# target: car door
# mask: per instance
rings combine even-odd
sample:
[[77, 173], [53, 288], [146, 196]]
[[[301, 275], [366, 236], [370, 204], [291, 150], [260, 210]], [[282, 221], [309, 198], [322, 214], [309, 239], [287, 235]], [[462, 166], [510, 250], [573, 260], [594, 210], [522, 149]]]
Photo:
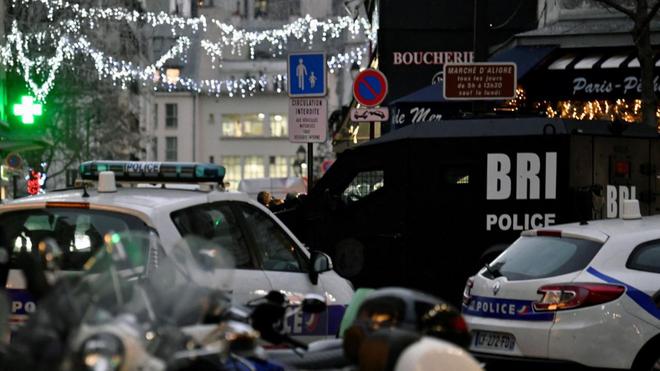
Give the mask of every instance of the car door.
[[232, 278], [233, 293], [232, 297], [233, 303], [244, 304], [250, 300], [263, 296], [272, 289], [270, 282], [265, 273], [261, 270], [255, 255], [250, 247], [245, 231], [240, 225], [237, 216], [228, 202], [216, 202], [208, 204], [202, 204], [173, 212], [171, 216], [172, 220], [182, 236], [193, 235], [210, 241], [229, 251], [234, 258], [236, 267]]
[[625, 302], [626, 309], [632, 314], [645, 321], [660, 328], [660, 308], [653, 298], [660, 290], [660, 239], [650, 241], [641, 243], [636, 246], [629, 255], [626, 261], [625, 269], [619, 270], [616, 274], [617, 277], [611, 277], [605, 272], [600, 273], [600, 278], [612, 283], [624, 284], [626, 287], [626, 295], [632, 300]]
[[[319, 279], [318, 284], [313, 285], [309, 277], [309, 259], [299, 246], [269, 214], [252, 205], [243, 202], [234, 204], [237, 212], [241, 217], [248, 232], [248, 240], [252, 245], [257, 256], [257, 260], [270, 282], [273, 289], [283, 291], [291, 302], [301, 301], [305, 294], [315, 293], [326, 297], [326, 290], [323, 278]], [[288, 331], [293, 335], [307, 337], [326, 336], [333, 326], [328, 326], [328, 311], [320, 314], [312, 315], [297, 313], [287, 319], [286, 326]]]

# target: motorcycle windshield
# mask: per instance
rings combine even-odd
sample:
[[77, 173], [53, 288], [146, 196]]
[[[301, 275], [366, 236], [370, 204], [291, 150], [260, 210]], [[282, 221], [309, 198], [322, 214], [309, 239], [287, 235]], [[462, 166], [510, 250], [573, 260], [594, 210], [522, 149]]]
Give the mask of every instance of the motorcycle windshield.
[[187, 237], [178, 241], [167, 254], [155, 233], [128, 233], [110, 233], [104, 237], [105, 246], [85, 264], [85, 284], [91, 285], [91, 291], [96, 293], [104, 308], [116, 313], [121, 312], [130, 312], [137, 315], [147, 315], [151, 321], [164, 321], [173, 325], [182, 325], [198, 323], [214, 305], [223, 300], [223, 293], [229, 302], [227, 294], [231, 291], [234, 263], [230, 253], [212, 242], [196, 237]]

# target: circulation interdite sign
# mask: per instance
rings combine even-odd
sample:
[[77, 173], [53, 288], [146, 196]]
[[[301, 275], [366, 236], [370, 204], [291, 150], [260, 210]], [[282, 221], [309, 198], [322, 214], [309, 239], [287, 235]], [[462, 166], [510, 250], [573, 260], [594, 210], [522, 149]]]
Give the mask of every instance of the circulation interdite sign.
[[443, 94], [446, 100], [495, 100], [514, 99], [516, 90], [516, 63], [448, 63], [444, 65], [444, 79]]
[[325, 96], [327, 92], [326, 85], [326, 57], [324, 52], [297, 52], [289, 54], [288, 58], [289, 104], [289, 141], [295, 143], [314, 143], [325, 142], [327, 138], [328, 116], [327, 100]]
[[316, 98], [312, 97], [308, 98], [290, 98], [289, 107], [289, 141], [295, 143], [304, 143], [325, 142], [327, 138], [327, 118], [328, 114], [327, 110], [327, 101], [325, 97]]

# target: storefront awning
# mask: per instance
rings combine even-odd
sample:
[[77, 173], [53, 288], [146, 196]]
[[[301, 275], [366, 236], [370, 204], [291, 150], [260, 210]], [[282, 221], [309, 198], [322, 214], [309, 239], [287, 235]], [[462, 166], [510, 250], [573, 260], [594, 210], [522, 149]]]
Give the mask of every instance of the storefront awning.
[[[428, 86], [410, 94], [390, 102], [392, 128], [397, 128], [418, 122], [437, 121], [444, 119], [456, 117], [463, 111], [471, 108], [471, 103], [464, 101], [448, 101], [443, 98], [443, 84], [441, 80], [439, 83]], [[495, 62], [514, 62], [517, 66], [517, 77], [519, 81], [557, 48], [553, 46], [518, 46], [513, 48], [501, 51], [492, 56], [488, 61]]]
[[[545, 100], [572, 100], [619, 99], [624, 98], [635, 99], [640, 97], [641, 88], [640, 69], [640, 63], [633, 48], [598, 48], [596, 49], [566, 49], [558, 50], [544, 65], [537, 69], [529, 76], [527, 86], [527, 94], [530, 99]], [[660, 87], [657, 82], [660, 74], [660, 60], [655, 59], [656, 75], [656, 93], [660, 93]]]

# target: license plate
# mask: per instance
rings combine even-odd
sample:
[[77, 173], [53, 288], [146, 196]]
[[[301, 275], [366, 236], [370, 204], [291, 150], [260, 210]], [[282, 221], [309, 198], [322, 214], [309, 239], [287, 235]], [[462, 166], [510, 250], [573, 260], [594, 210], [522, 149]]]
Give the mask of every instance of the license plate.
[[489, 349], [511, 351], [515, 348], [515, 337], [511, 334], [491, 332], [483, 332], [479, 331], [474, 333], [473, 338], [473, 347], [481, 349]]

